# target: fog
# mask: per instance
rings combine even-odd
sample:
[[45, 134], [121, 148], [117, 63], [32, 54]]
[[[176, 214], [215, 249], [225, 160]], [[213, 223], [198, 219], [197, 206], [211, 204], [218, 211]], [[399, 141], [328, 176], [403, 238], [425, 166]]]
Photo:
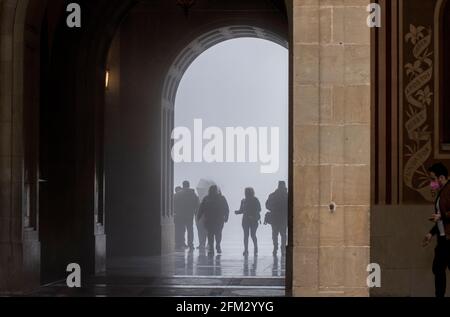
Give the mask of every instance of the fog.
[[[182, 79], [177, 93], [175, 107], [175, 127], [186, 127], [193, 131], [194, 119], [202, 119], [204, 128], [211, 127], [220, 127], [224, 132], [226, 127], [278, 127], [280, 132], [279, 141], [279, 170], [274, 174], [261, 174], [260, 163], [175, 163], [175, 186], [180, 186], [183, 180], [191, 181], [191, 187], [196, 188], [201, 179], [211, 180], [218, 184], [230, 207], [230, 220], [225, 226], [223, 236], [223, 247], [225, 253], [227, 248], [235, 247], [242, 248], [242, 237], [241, 216], [235, 216], [234, 211], [238, 209], [246, 187], [253, 187], [262, 205], [262, 219], [267, 211], [265, 205], [268, 195], [276, 189], [279, 180], [288, 181], [288, 50], [272, 42], [260, 39], [244, 38], [223, 42], [211, 48], [199, 56], [188, 69]], [[272, 243], [270, 226], [259, 226], [258, 235], [261, 252], [271, 252]], [[199, 244], [195, 233], [195, 246]]]

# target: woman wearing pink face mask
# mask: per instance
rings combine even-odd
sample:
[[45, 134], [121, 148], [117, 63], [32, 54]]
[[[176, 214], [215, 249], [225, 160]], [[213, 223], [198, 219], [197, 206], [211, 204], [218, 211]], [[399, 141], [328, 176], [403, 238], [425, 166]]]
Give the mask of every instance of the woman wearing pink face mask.
[[433, 191], [437, 192], [440, 188], [441, 187], [439, 181], [435, 181], [433, 179], [430, 183], [430, 186]]
[[435, 255], [433, 263], [433, 272], [435, 276], [435, 281], [436, 297], [445, 297], [446, 287], [446, 269], [450, 267], [450, 188], [448, 180], [448, 169], [441, 163], [434, 164], [429, 170], [430, 176], [430, 186], [433, 191], [436, 192], [435, 208], [435, 212], [429, 219], [436, 224], [426, 236], [423, 243], [426, 247], [431, 241], [433, 236], [437, 235], [437, 246], [435, 250]]

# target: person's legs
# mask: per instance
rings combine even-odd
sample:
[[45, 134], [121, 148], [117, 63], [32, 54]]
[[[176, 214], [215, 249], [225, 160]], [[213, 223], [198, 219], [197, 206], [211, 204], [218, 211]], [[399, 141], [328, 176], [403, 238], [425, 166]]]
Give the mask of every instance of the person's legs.
[[187, 225], [186, 224], [186, 220], [182, 218], [180, 226], [181, 227], [180, 236], [180, 240], [181, 246], [182, 248], [186, 248], [188, 247], [186, 243], [186, 229]]
[[218, 254], [222, 253], [221, 244], [222, 238], [222, 234], [223, 226], [222, 226], [218, 228], [215, 234], [216, 240], [216, 248]]
[[208, 228], [207, 230], [208, 240], [208, 245], [209, 251], [210, 253], [214, 253], [214, 243], [215, 233], [213, 229], [212, 228]]
[[243, 221], [243, 225], [242, 223], [244, 234], [244, 255], [248, 255], [248, 244], [249, 240], [250, 228], [247, 222], [245, 221]]
[[283, 225], [281, 226], [280, 227], [280, 231], [281, 241], [281, 251], [282, 255], [284, 255], [286, 254], [287, 236], [287, 226]]
[[196, 220], [197, 230], [198, 234], [199, 244], [198, 248], [201, 250], [203, 250], [206, 248], [207, 232], [204, 225], [203, 220]]
[[439, 242], [435, 250], [435, 255], [433, 263], [433, 267], [432, 269], [435, 276], [435, 294], [437, 298], [441, 298], [445, 297], [446, 289], [446, 273], [448, 257], [447, 253], [448, 249], [443, 242]]
[[272, 233], [273, 247], [273, 254], [276, 255], [278, 251], [278, 229], [277, 225], [273, 224], [272, 225]]
[[258, 227], [258, 223], [256, 222], [252, 224], [251, 229], [251, 235], [254, 247], [254, 254], [257, 254], [258, 252], [258, 242], [256, 234]]
[[175, 219], [175, 245], [176, 249], [180, 249], [184, 247], [184, 239], [182, 236], [183, 231], [184, 231], [182, 222], [179, 219]]
[[193, 223], [193, 219], [189, 219], [186, 224], [188, 246], [192, 251], [194, 248], [194, 240]]
[[204, 225], [203, 221], [199, 221], [197, 224], [198, 233], [199, 239], [199, 248], [200, 250], [204, 250], [206, 248], [207, 232]]

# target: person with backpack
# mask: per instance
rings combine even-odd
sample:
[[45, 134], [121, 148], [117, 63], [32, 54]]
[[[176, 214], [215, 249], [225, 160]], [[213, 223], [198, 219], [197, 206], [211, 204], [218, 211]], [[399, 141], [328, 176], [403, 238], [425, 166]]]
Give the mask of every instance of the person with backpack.
[[274, 249], [273, 250], [273, 255], [276, 256], [278, 252], [279, 246], [279, 242], [278, 237], [281, 236], [281, 253], [284, 257], [286, 253], [287, 238], [288, 206], [288, 192], [285, 181], [280, 181], [277, 190], [271, 194], [266, 202], [266, 207], [270, 212], [266, 216], [265, 222], [269, 222], [272, 227], [272, 236]]

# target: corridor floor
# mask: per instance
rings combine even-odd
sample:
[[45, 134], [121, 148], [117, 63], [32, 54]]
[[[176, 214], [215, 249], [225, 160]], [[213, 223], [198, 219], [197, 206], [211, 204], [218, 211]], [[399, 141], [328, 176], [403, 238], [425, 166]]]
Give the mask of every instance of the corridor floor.
[[274, 257], [268, 251], [256, 257], [251, 255], [247, 258], [243, 257], [240, 250], [231, 248], [224, 248], [222, 255], [209, 256], [197, 250], [193, 253], [185, 252], [178, 252], [166, 256], [158, 257], [115, 259], [108, 261], [107, 271], [103, 274], [83, 280], [83, 287], [79, 289], [69, 289], [64, 281], [57, 282], [43, 287], [28, 295], [46, 297], [50, 296], [99, 297], [109, 296], [116, 297], [167, 297], [200, 297], [204, 296], [235, 297], [255, 296], [260, 297], [274, 297], [285, 296], [285, 259], [280, 256]]

